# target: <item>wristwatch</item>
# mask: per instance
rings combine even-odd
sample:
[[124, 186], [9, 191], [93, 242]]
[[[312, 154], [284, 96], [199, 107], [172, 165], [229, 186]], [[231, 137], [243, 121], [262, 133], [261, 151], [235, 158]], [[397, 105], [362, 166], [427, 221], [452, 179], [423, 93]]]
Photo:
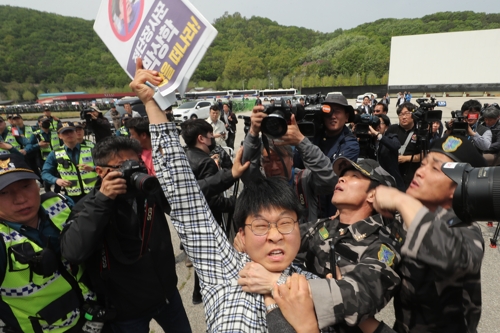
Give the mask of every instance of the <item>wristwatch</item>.
[[266, 306], [266, 312], [267, 314], [280, 307], [275, 303], [272, 304], [268, 306]]

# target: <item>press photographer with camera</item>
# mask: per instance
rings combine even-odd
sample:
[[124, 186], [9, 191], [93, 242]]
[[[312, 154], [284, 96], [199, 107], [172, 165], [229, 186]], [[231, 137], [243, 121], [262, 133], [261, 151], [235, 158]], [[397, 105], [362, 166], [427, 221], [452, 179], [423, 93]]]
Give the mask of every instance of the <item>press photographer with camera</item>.
[[400, 273], [402, 280], [401, 289], [394, 299], [396, 314], [395, 331], [400, 332], [476, 332], [481, 313], [481, 291], [480, 272], [484, 249], [484, 240], [480, 227], [475, 223], [459, 219], [454, 211], [455, 203], [460, 203], [460, 208], [472, 201], [457, 196], [457, 190], [461, 194], [463, 184], [456, 184], [443, 170], [453, 170], [454, 164], [448, 162], [464, 162], [476, 167], [486, 167], [486, 161], [467, 138], [459, 136], [448, 136], [435, 141], [429, 152], [416, 172], [406, 194], [383, 186], [376, 189], [374, 208], [380, 213], [389, 217], [397, 210], [400, 214], [407, 233], [401, 252], [402, 258]]
[[421, 158], [420, 153], [422, 149], [418, 143], [417, 136], [417, 131], [413, 117], [413, 113], [416, 107], [411, 103], [406, 102], [398, 106], [397, 113], [399, 120], [399, 124], [393, 124], [387, 129], [386, 134], [396, 134], [401, 145], [399, 149], [398, 164], [399, 162], [399, 171], [403, 179], [406, 189], [410, 184], [416, 170], [420, 165], [420, 160]]
[[[452, 112], [453, 118], [446, 124], [447, 130], [446, 134], [448, 135], [457, 134], [462, 135], [467, 137], [481, 153], [490, 147], [492, 140], [492, 131], [485, 126], [479, 124], [480, 112], [482, 107], [479, 101], [475, 100], [469, 100], [464, 103], [461, 108], [461, 112]], [[457, 132], [457, 126], [455, 125], [457, 121], [467, 123], [469, 126], [461, 127], [463, 131]]]
[[[275, 129], [275, 126], [270, 126], [276, 117], [265, 112], [264, 106], [254, 106], [252, 113], [250, 130], [243, 143], [244, 150], [242, 162], [251, 161], [249, 170], [243, 174], [242, 180], [246, 186], [262, 176], [260, 169], [262, 165], [266, 177], [283, 177], [295, 191], [304, 209], [303, 219], [310, 221], [318, 219], [318, 196], [324, 194], [331, 193], [337, 180], [332, 170], [330, 159], [322, 153], [320, 149], [302, 134], [295, 120], [295, 115], [290, 115], [290, 124], [284, 127], [280, 126], [281, 132], [285, 132], [280, 138], [273, 141], [267, 138], [266, 133], [268, 129]], [[293, 163], [293, 151], [292, 146], [294, 146], [304, 165], [304, 169], [294, 168]], [[270, 143], [267, 148], [263, 140]], [[261, 131], [263, 139], [259, 137]], [[281, 100], [277, 104], [281, 105]]]
[[86, 127], [94, 134], [96, 143], [112, 135], [111, 130], [111, 126], [107, 118], [103, 116], [101, 111], [95, 106], [91, 106], [82, 111], [82, 116], [80, 117], [86, 121]]
[[[398, 189], [404, 192], [406, 188], [402, 177], [399, 170], [398, 157], [401, 145], [398, 138], [397, 134], [393, 133], [386, 133], [387, 129], [391, 124], [390, 119], [384, 114], [380, 114], [376, 115], [368, 116], [374, 119], [373, 121], [368, 120], [368, 134], [370, 138], [368, 153], [366, 157], [378, 161], [383, 169], [393, 176], [396, 182]], [[360, 125], [356, 124], [356, 130], [360, 130]]]
[[93, 288], [96, 292], [99, 303], [107, 311], [116, 311], [116, 318], [104, 324], [115, 332], [130, 332], [145, 333], [149, 332], [149, 323], [153, 317], [165, 331], [192, 332], [177, 287], [177, 277], [175, 269], [175, 259], [169, 229], [163, 208], [170, 207], [161, 192], [157, 178], [147, 175], [146, 169], [139, 159], [141, 148], [137, 141], [123, 137], [109, 137], [96, 144], [93, 153], [96, 169], [100, 179], [93, 190], [73, 208], [69, 223], [61, 236], [61, 250], [64, 257], [72, 263], [85, 263]]
[[495, 106], [488, 106], [483, 112], [484, 125], [490, 129], [492, 133], [492, 142], [489, 148], [482, 153], [489, 166], [498, 165], [498, 158], [500, 151], [500, 109]]

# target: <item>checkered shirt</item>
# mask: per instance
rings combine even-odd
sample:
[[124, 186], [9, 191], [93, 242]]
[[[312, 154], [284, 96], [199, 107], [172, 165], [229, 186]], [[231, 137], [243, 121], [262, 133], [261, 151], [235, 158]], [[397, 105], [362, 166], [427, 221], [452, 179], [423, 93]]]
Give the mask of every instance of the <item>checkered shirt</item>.
[[[180, 143], [175, 124], [169, 124], [150, 125], [150, 130], [153, 148], [153, 161], [157, 176], [172, 209], [171, 214], [172, 223], [177, 231], [186, 252], [192, 261], [200, 280], [206, 316], [207, 327], [209, 332], [240, 332], [244, 333], [261, 332], [267, 332], [266, 314], [263, 296], [244, 292], [237, 283], [238, 273], [250, 259], [246, 254], [237, 252], [229, 242], [224, 233], [215, 220], [193, 174], [183, 149]], [[295, 271], [305, 275], [309, 278], [315, 278], [312, 274], [294, 267]]]

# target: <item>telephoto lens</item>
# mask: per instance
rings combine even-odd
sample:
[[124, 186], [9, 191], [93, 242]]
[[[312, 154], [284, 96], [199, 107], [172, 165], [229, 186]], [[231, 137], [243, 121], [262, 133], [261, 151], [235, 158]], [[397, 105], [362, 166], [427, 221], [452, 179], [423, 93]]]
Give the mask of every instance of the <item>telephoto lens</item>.
[[160, 186], [159, 182], [156, 177], [151, 176], [145, 173], [137, 172], [131, 175], [130, 179], [130, 183], [132, 183], [137, 190], [142, 192], [146, 194], [151, 194], [155, 193], [160, 190]]

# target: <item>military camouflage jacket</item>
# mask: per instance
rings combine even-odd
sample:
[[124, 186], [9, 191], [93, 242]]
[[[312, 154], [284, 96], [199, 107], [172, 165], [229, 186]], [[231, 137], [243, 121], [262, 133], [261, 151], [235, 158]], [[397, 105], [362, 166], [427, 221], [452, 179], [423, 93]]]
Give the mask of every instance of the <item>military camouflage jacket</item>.
[[481, 295], [480, 270], [484, 252], [484, 240], [479, 226], [475, 223], [471, 225], [460, 223], [453, 211], [440, 208], [434, 213], [429, 212], [426, 208], [422, 208], [413, 220], [407, 233], [405, 242], [402, 248], [402, 261], [399, 268], [402, 281], [400, 293], [395, 296], [394, 304], [396, 313], [395, 331], [400, 332], [409, 332], [413, 333], [428, 332], [476, 333], [481, 312]]
[[310, 282], [317, 317], [320, 328], [335, 325], [335, 329], [339, 332], [360, 332], [356, 326], [362, 321], [380, 311], [389, 301], [400, 282], [400, 278], [394, 269], [400, 262], [399, 243], [392, 238], [384, 225], [382, 217], [377, 214], [344, 228], [339, 228], [339, 220], [322, 219], [312, 223], [301, 225], [302, 242], [300, 251], [307, 251], [308, 269], [322, 276], [330, 272], [330, 246], [333, 242], [335, 249], [335, 261], [342, 275], [342, 280], [326, 279], [320, 279]]

